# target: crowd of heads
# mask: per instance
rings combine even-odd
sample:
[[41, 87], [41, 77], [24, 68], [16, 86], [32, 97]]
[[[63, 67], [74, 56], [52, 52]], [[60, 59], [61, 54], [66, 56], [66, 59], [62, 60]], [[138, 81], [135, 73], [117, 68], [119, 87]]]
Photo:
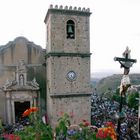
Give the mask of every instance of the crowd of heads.
[[[113, 122], [116, 128], [116, 132], [117, 131], [118, 123], [118, 117], [120, 104], [118, 102], [110, 100], [102, 96], [100, 96], [94, 93], [91, 97], [91, 123], [99, 128], [100, 127], [104, 127], [104, 124], [109, 121]], [[138, 138], [138, 110], [136, 110], [133, 108], [129, 108], [128, 106], [124, 105], [123, 104], [122, 112], [124, 113], [123, 115], [123, 119], [121, 120], [120, 131], [120, 139], [125, 140], [133, 139], [137, 140]]]

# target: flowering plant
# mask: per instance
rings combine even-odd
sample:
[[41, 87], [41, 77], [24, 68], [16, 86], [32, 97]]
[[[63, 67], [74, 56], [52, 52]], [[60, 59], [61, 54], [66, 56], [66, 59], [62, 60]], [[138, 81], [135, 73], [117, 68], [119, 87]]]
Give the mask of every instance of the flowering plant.
[[67, 114], [63, 114], [65, 115], [63, 116], [59, 119], [57, 128], [56, 129], [56, 140], [117, 140], [117, 136], [115, 131], [115, 127], [112, 122], [107, 122], [103, 128], [98, 128], [95, 126], [91, 126], [89, 122], [86, 120], [82, 120], [82, 122], [78, 125], [71, 125], [69, 120], [69, 116]]
[[33, 112], [37, 112], [38, 110], [38, 108], [36, 107], [32, 107], [28, 109], [27, 109], [23, 112], [22, 117], [24, 117], [28, 116]]
[[26, 117], [29, 116], [29, 120], [31, 121], [30, 125], [25, 126], [24, 129], [24, 130], [14, 133], [19, 136], [21, 140], [47, 140], [45, 139], [49, 140], [53, 140], [53, 132], [51, 126], [49, 125], [44, 124], [41, 119], [38, 115], [37, 112], [38, 112], [38, 108], [36, 107], [32, 107], [24, 111], [24, 114], [23, 112], [22, 117]]
[[69, 115], [65, 113], [62, 118], [61, 116], [58, 120], [58, 124], [55, 129], [56, 134], [56, 138], [60, 140], [62, 139], [63, 140], [65, 137], [66, 139], [67, 133], [68, 128], [70, 125]]
[[[19, 136], [12, 134], [2, 134], [1, 136], [2, 140], [4, 139], [9, 140], [20, 140]], [[1, 139], [0, 138], [0, 140], [1, 140]]]
[[99, 128], [97, 134], [96, 133], [96, 138], [102, 139], [113, 140], [117, 140], [117, 136], [115, 132], [115, 128], [112, 122], [108, 122], [104, 125], [107, 126], [103, 128]]
[[69, 115], [65, 113], [58, 121], [58, 124], [55, 130], [56, 134], [56, 140], [88, 140], [92, 138], [94, 134], [92, 132], [91, 134], [91, 130], [88, 126], [91, 124], [88, 121], [84, 120], [83, 121], [83, 122], [78, 125], [71, 125], [70, 123], [70, 119]]
[[82, 120], [80, 124], [76, 125], [75, 124], [71, 125], [70, 120], [70, 116], [67, 114], [66, 113], [58, 119], [58, 123], [55, 129], [51, 129], [53, 128], [48, 124], [43, 123], [42, 119], [38, 116], [37, 111], [38, 113], [38, 108], [34, 107], [32, 107], [28, 109], [23, 112], [22, 117], [29, 117], [31, 122], [28, 125], [24, 126], [24, 129], [17, 132], [14, 132], [14, 134], [5, 134], [0, 136], [2, 136], [8, 140], [117, 140], [117, 137], [115, 132], [115, 128], [112, 122], [107, 122], [103, 128], [98, 128], [95, 126], [91, 126], [89, 122], [86, 120]]

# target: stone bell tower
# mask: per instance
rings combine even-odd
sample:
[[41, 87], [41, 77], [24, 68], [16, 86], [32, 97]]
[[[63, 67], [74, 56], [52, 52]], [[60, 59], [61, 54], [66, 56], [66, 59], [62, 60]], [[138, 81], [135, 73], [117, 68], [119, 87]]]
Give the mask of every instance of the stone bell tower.
[[90, 101], [91, 92], [90, 89], [90, 54], [91, 56], [90, 49], [90, 37], [89, 18], [91, 13], [89, 9], [73, 7], [67, 7], [67, 6], [63, 8], [63, 6], [58, 7], [57, 4], [54, 8], [51, 4], [44, 21], [46, 25], [46, 30], [47, 34], [46, 41], [46, 47], [47, 53], [46, 57], [47, 71], [47, 110], [48, 118], [51, 124], [55, 126], [58, 118], [60, 117], [62, 113], [68, 113], [72, 119], [71, 120], [72, 123], [79, 123], [83, 119], [90, 121], [91, 114]]

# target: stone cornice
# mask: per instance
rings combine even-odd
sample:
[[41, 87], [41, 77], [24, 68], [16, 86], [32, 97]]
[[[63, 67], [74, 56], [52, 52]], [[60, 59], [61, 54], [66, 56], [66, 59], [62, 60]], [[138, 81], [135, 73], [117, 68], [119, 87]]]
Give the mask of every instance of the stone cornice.
[[82, 57], [82, 58], [86, 57], [90, 57], [91, 53], [71, 53], [57, 52], [51, 52], [46, 54], [46, 58], [48, 58], [52, 56], [55, 57]]
[[92, 93], [67, 93], [63, 94], [49, 94], [50, 97], [55, 98], [62, 98], [75, 97], [80, 97], [85, 96], [83, 97], [87, 96], [91, 96]]
[[18, 86], [18, 88], [4, 89], [3, 88], [3, 92], [11, 92], [16, 91], [14, 92], [23, 91], [29, 91], [27, 92], [32, 91], [30, 92], [35, 91], [39, 91], [39, 89], [31, 88], [23, 87], [19, 88]]

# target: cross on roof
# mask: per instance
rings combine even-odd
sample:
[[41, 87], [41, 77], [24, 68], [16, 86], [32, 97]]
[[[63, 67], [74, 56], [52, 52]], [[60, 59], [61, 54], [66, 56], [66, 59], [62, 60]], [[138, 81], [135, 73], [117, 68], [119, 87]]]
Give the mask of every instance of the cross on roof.
[[[126, 71], [127, 69], [129, 73], [130, 66], [131, 68], [134, 62], [135, 64], [137, 60], [135, 59], [131, 59], [130, 54], [131, 51], [130, 51], [128, 47], [126, 47], [126, 49], [123, 54], [123, 55], [122, 59], [121, 57], [115, 57], [114, 60], [119, 62], [121, 65], [121, 69], [123, 67]], [[128, 74], [128, 73], [127, 72], [127, 74]]]

